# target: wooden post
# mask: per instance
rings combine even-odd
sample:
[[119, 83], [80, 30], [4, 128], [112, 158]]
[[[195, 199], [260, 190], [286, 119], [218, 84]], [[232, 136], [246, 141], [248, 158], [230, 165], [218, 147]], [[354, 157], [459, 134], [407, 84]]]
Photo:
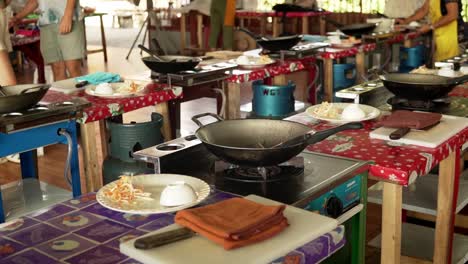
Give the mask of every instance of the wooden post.
[[324, 99], [325, 101], [332, 102], [333, 98], [333, 59], [328, 59], [328, 58], [323, 60], [324, 64]]
[[165, 140], [166, 141], [171, 140], [173, 139], [171, 131], [171, 125], [169, 115], [169, 111], [168, 102], [164, 102], [157, 104], [155, 107], [155, 111], [163, 116], [163, 122], [162, 131], [161, 131]]
[[107, 47], [105, 33], [103, 19], [103, 14], [99, 14], [100, 21], [101, 39], [102, 46], [102, 50], [104, 54], [104, 61], [106, 62], [108, 61], [107, 52]]
[[181, 54], [185, 54], [186, 44], [186, 14], [182, 13], [181, 16], [180, 22], [181, 40], [180, 48], [181, 50]]
[[459, 170], [457, 174], [456, 162], [459, 157], [460, 150], [458, 149], [453, 152], [439, 164], [439, 179], [438, 183], [437, 206], [436, 227], [435, 236], [433, 263], [450, 263], [453, 236], [454, 198], [454, 194], [458, 193], [458, 186], [455, 186], [456, 177], [459, 177]]
[[109, 153], [109, 146], [108, 141], [109, 143], [109, 136], [110, 138], [106, 125], [106, 121], [104, 120], [100, 120], [98, 121], [99, 125], [99, 132], [101, 140], [100, 144], [101, 144], [102, 159], [104, 160], [107, 156]]
[[305, 16], [303, 17], [302, 18], [302, 34], [309, 34], [309, 17]]
[[274, 76], [272, 82], [273, 85], [278, 85], [278, 86], [282, 85], [286, 85], [287, 84], [287, 80], [286, 75], [282, 74], [280, 75]]
[[382, 247], [381, 256], [381, 264], [400, 264], [401, 247], [402, 201], [402, 186], [391, 183], [385, 182], [383, 184], [383, 193], [382, 216], [382, 239], [381, 243]]
[[263, 16], [260, 19], [260, 30], [261, 36], [265, 36], [267, 31], [267, 17]]
[[97, 149], [96, 134], [96, 122], [91, 122], [84, 124], [80, 124], [81, 135], [80, 139], [80, 143], [83, 154], [83, 168], [86, 188], [87, 192], [93, 192], [98, 190], [102, 186], [101, 165], [99, 161]]
[[198, 48], [203, 49], [203, 15], [199, 13], [197, 15], [197, 42]]
[[320, 31], [320, 35], [326, 35], [326, 22], [323, 18], [322, 20], [322, 16], [319, 16], [319, 21]]
[[240, 94], [241, 84], [237, 83], [228, 82], [227, 85], [224, 85], [224, 92], [226, 96], [225, 117], [227, 119], [236, 119], [240, 118]]
[[272, 28], [273, 32], [272, 33], [273, 37], [278, 37], [279, 35], [279, 30], [280, 30], [279, 28], [278, 17], [274, 16], [276, 17], [273, 17], [273, 30]]
[[363, 82], [364, 80], [363, 75], [364, 77], [366, 72], [365, 67], [365, 53], [361, 51], [357, 53], [355, 57], [356, 61], [356, 69], [357, 75], [356, 82], [359, 83]]

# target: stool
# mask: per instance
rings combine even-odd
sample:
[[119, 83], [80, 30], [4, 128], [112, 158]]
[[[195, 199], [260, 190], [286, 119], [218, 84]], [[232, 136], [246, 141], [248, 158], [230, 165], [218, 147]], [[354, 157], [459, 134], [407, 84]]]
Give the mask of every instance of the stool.
[[[57, 132], [61, 131], [65, 131], [70, 135], [72, 148], [71, 154], [70, 165], [72, 192], [73, 197], [77, 197], [81, 195], [81, 188], [79, 168], [77, 140], [76, 121], [72, 120], [70, 121], [64, 121], [27, 129], [10, 134], [0, 133], [0, 157], [4, 157], [16, 153], [20, 153], [22, 178], [24, 179], [33, 178], [38, 178], [37, 159], [35, 149], [43, 146], [60, 143], [67, 143], [67, 138]], [[1, 190], [0, 188], [0, 223], [5, 222], [6, 215], [5, 215]]]

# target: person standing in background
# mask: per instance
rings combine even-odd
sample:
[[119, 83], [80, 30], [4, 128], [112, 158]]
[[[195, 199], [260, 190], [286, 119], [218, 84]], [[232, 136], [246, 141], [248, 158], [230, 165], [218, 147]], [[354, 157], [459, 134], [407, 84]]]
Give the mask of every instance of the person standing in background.
[[11, 85], [16, 85], [16, 78], [10, 61], [9, 54], [12, 50], [12, 45], [10, 39], [9, 28], [8, 24], [9, 14], [7, 7], [11, 0], [0, 0], [0, 85], [4, 86]]
[[222, 30], [223, 42], [223, 50], [233, 50], [233, 29], [235, 21], [236, 7], [236, 0], [213, 0], [211, 3], [210, 13], [210, 17], [211, 29], [209, 40], [209, 47], [213, 50], [217, 49], [217, 44], [219, 36]]
[[41, 33], [41, 50], [45, 63], [51, 65], [55, 81], [81, 76], [82, 75], [81, 64], [81, 59], [85, 56], [84, 29], [83, 18], [80, 5], [78, 0], [28, 0], [24, 8], [15, 16], [11, 20], [11, 25], [15, 24], [20, 20], [38, 8], [40, 13], [40, 17], [38, 23]]
[[421, 26], [418, 31], [423, 34], [427, 33], [432, 31], [433, 39], [433, 62], [441, 61], [459, 55], [459, 39], [461, 35], [458, 31], [462, 32], [464, 23], [461, 15], [462, 9], [462, 5], [461, 0], [426, 0], [422, 7], [417, 10], [414, 14], [404, 19], [397, 19], [397, 23], [402, 24], [406, 24], [423, 19], [427, 14], [430, 22]]

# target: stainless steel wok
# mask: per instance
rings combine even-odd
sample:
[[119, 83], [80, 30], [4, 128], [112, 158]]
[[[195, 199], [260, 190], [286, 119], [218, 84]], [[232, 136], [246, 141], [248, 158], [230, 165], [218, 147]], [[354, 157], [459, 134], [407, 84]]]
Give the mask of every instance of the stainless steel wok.
[[[195, 134], [203, 143], [208, 150], [218, 157], [230, 163], [242, 166], [255, 167], [262, 167], [278, 165], [289, 160], [304, 150], [308, 145], [316, 143], [325, 139], [331, 135], [344, 130], [353, 129], [359, 129], [363, 127], [359, 122], [346, 124], [330, 129], [322, 131], [310, 133], [311, 129], [307, 126], [299, 123], [282, 120], [258, 119], [249, 119], [225, 120], [214, 114], [206, 113], [192, 117], [192, 120], [200, 127]], [[200, 117], [211, 116], [217, 119], [217, 122], [204, 125], [199, 121]], [[281, 143], [300, 136], [305, 136], [294, 144], [288, 144], [278, 147], [274, 147]]]
[[0, 87], [4, 95], [0, 97], [0, 113], [6, 113], [24, 110], [29, 108], [35, 105], [42, 99], [49, 89], [50, 85], [25, 84], [21, 85], [6, 86]]

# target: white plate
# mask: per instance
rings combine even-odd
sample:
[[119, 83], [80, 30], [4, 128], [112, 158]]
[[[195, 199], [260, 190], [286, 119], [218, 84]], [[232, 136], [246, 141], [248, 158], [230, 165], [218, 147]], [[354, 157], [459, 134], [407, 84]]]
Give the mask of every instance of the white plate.
[[138, 87], [136, 92], [120, 93], [119, 94], [118, 90], [123, 87], [129, 87], [131, 83], [127, 82], [120, 82], [118, 83], [110, 83], [111, 86], [114, 91], [115, 92], [111, 95], [107, 95], [101, 94], [95, 92], [96, 86], [97, 85], [90, 85], [86, 86], [85, 93], [89, 95], [94, 96], [108, 98], [123, 98], [135, 96], [142, 92], [144, 90], [145, 86], [145, 85], [139, 83], [135, 83], [139, 86]]
[[253, 63], [253, 60], [248, 62], [252, 62], [252, 63], [246, 64], [241, 64], [237, 62], [238, 61], [233, 59], [233, 60], [228, 61], [231, 63], [236, 64], [242, 68], [247, 69], [257, 69], [265, 67], [273, 64], [277, 62], [276, 61], [272, 59], [270, 59], [271, 61], [267, 63], [263, 63], [257, 64], [259, 63]]
[[[97, 201], [103, 206], [109, 209], [120, 212], [134, 214], [142, 214], [140, 215], [174, 212], [194, 206], [206, 199], [210, 193], [210, 188], [207, 183], [199, 179], [192, 177], [183, 175], [171, 174], [149, 174], [145, 175], [133, 176], [133, 185], [138, 188], [143, 188], [144, 192], [150, 192], [152, 200], [146, 199], [137, 199], [133, 204], [120, 204], [110, 199], [104, 195], [104, 192], [115, 187], [117, 180], [106, 185], [99, 190], [96, 195]], [[197, 195], [197, 200], [191, 203], [180, 206], [172, 207], [167, 207], [160, 205], [160, 196], [163, 189], [170, 184], [178, 181], [182, 181], [191, 186], [195, 191]]]
[[[306, 113], [312, 117], [319, 120], [326, 121], [337, 124], [342, 123], [356, 122], [370, 120], [374, 119], [380, 116], [380, 110], [374, 107], [367, 105], [359, 104], [360, 107], [365, 113], [366, 114], [364, 118], [356, 120], [344, 120], [340, 118], [337, 119], [319, 116], [314, 113], [314, 110], [320, 107], [322, 105], [318, 104], [310, 107], [306, 109]], [[331, 105], [339, 110], [341, 113], [343, 109], [350, 105], [352, 105], [352, 103], [331, 103]]]

